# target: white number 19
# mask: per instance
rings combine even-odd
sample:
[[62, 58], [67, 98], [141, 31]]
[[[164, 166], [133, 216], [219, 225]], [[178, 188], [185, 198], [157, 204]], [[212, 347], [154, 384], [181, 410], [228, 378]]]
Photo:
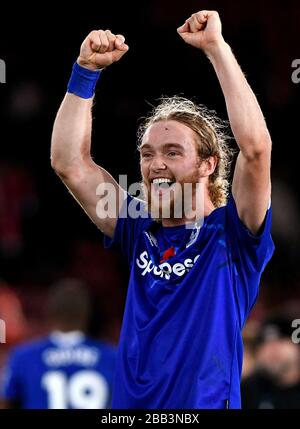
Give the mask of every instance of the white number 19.
[[69, 378], [61, 371], [50, 371], [45, 374], [42, 379], [42, 386], [47, 390], [48, 396], [48, 409], [66, 409], [70, 408], [77, 409], [102, 409], [106, 407], [109, 395], [109, 387], [105, 378], [95, 371], [83, 370], [76, 373]]

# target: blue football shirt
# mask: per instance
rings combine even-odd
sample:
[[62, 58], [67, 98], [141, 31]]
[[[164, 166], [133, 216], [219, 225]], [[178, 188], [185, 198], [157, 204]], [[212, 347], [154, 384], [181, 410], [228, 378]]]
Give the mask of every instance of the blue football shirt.
[[17, 347], [11, 353], [5, 370], [2, 397], [7, 400], [19, 403], [21, 408], [30, 409], [103, 409], [111, 405], [111, 391], [116, 359], [116, 352], [114, 348], [101, 342], [90, 339], [82, 335], [71, 336], [59, 333], [55, 333], [45, 338], [27, 343]]
[[263, 227], [257, 236], [252, 235], [239, 219], [234, 199], [231, 195], [226, 206], [216, 209], [204, 219], [203, 225], [192, 230], [184, 226], [166, 228], [149, 218], [125, 218], [124, 214], [130, 204], [137, 203], [129, 195], [118, 220], [113, 240], [105, 239], [106, 246], [118, 248], [126, 257], [130, 267], [130, 277], [119, 347], [113, 393], [112, 408], [177, 409], [207, 409], [240, 408], [240, 381], [243, 357], [242, 328], [257, 298], [261, 275], [274, 250], [274, 246], [271, 236], [271, 206], [267, 212]]

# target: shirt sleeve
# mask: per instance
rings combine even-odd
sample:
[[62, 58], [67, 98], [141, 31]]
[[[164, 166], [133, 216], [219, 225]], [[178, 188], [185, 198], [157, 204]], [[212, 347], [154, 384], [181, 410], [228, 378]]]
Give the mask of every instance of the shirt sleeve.
[[227, 231], [230, 237], [233, 249], [235, 250], [235, 255], [249, 272], [262, 272], [268, 262], [271, 258], [274, 251], [274, 244], [271, 235], [272, 213], [271, 204], [268, 209], [262, 226], [258, 234], [254, 235], [242, 222], [239, 217], [233, 196], [231, 194], [227, 206], [227, 214], [228, 226]]
[[22, 393], [22, 371], [21, 362], [22, 360], [17, 351], [13, 351], [10, 355], [4, 369], [3, 376], [3, 381], [1, 390], [1, 394], [2, 398], [6, 400], [15, 402], [17, 401], [21, 401]]
[[236, 288], [236, 294], [241, 313], [241, 320], [243, 325], [243, 320], [247, 317], [257, 298], [259, 290], [259, 286], [261, 275], [272, 256], [274, 251], [274, 245], [271, 234], [272, 214], [271, 204], [266, 213], [262, 227], [257, 235], [252, 234], [239, 218], [235, 201], [231, 194], [226, 207], [227, 227], [226, 227], [232, 255], [234, 283]]
[[112, 239], [104, 235], [104, 244], [105, 248], [114, 249], [122, 253], [130, 264], [132, 260], [134, 248], [139, 236], [146, 227], [151, 221], [151, 219], [146, 209], [144, 202], [132, 197], [128, 194], [126, 199], [123, 204], [116, 226], [113, 238]]

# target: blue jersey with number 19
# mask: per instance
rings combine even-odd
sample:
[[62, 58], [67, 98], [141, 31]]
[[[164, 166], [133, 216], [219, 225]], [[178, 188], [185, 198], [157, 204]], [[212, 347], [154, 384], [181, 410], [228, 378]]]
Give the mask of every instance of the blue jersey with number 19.
[[57, 332], [43, 339], [35, 341], [19, 346], [11, 353], [5, 370], [2, 397], [11, 402], [17, 402], [21, 408], [30, 409], [97, 409], [106, 408], [111, 405], [111, 390], [114, 371], [116, 353], [114, 348], [101, 342], [90, 339], [79, 333], [73, 333], [65, 334]]
[[263, 227], [257, 236], [252, 235], [239, 219], [234, 199], [230, 196], [228, 204], [215, 210], [205, 218], [202, 226], [195, 224], [192, 230], [182, 226], [166, 228], [148, 217], [131, 218], [125, 215], [137, 201], [129, 197], [118, 220], [113, 240], [106, 239], [106, 245], [116, 247], [125, 254], [130, 266], [130, 278], [117, 362], [115, 382], [113, 392], [113, 408], [175, 409], [220, 408], [240, 408], [240, 380], [243, 356], [241, 330], [257, 297], [261, 275], [274, 250], [274, 245], [270, 234], [271, 222], [271, 206], [267, 212]]

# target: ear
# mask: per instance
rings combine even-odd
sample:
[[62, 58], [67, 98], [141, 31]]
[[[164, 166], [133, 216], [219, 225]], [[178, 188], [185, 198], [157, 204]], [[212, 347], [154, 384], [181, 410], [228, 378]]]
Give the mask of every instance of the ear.
[[200, 168], [200, 173], [202, 177], [208, 177], [213, 174], [216, 168], [218, 163], [218, 159], [217, 156], [211, 156], [204, 160], [202, 160], [202, 161], [199, 168]]

